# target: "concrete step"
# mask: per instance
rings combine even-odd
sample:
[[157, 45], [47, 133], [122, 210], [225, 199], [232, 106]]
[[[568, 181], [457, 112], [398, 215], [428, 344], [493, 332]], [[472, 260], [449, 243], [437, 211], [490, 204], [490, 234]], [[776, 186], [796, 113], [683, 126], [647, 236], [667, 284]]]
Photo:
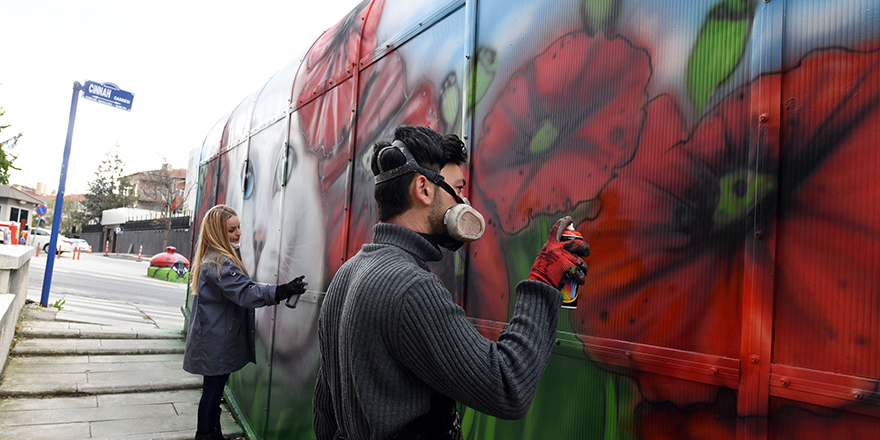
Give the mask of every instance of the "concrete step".
[[188, 373], [182, 370], [183, 355], [128, 355], [126, 356], [80, 356], [16, 357], [10, 359], [0, 386], [0, 396], [14, 397], [51, 395], [56, 396], [63, 395], [84, 394], [91, 395], [194, 389], [200, 388], [203, 380], [202, 376]]
[[[94, 438], [121, 439], [193, 439], [197, 420], [197, 410], [200, 394], [198, 390], [174, 391], [68, 397], [0, 399], [0, 438], [19, 438], [60, 440]], [[225, 410], [221, 417], [221, 423], [224, 434], [233, 436], [242, 435], [242, 430]]]
[[185, 342], [181, 339], [95, 339], [77, 338], [71, 339], [49, 338], [20, 339], [11, 352], [12, 356], [33, 356], [86, 355], [120, 355], [153, 354], [184, 354]]
[[65, 323], [61, 326], [46, 326], [41, 323], [25, 322], [17, 333], [20, 337], [29, 338], [69, 338], [92, 339], [182, 339], [184, 335], [180, 330], [139, 329], [121, 329], [117, 327], [98, 326], [94, 328], [64, 328], [63, 325], [74, 325]]

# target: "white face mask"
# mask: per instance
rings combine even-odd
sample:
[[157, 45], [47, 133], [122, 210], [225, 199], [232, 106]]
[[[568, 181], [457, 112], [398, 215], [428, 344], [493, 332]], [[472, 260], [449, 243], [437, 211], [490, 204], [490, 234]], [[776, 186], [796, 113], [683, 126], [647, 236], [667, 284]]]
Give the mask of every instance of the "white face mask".
[[480, 238], [483, 234], [485, 230], [485, 221], [482, 215], [474, 208], [470, 204], [466, 198], [460, 198], [463, 203], [459, 203], [449, 208], [444, 215], [444, 220], [449, 236], [458, 241], [465, 242], [471, 242]]
[[241, 242], [237, 243], [230, 242], [231, 245], [233, 249], [238, 250], [240, 249], [240, 243]]

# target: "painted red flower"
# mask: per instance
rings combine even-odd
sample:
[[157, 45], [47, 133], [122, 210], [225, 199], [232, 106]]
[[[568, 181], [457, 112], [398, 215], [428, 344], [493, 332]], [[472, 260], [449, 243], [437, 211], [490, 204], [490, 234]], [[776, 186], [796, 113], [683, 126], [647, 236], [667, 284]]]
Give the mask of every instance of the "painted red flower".
[[[386, 117], [372, 119], [381, 123], [370, 130], [365, 126], [364, 132], [372, 131], [372, 135], [363, 138], [358, 144], [353, 164], [354, 168], [350, 224], [351, 225], [347, 245], [347, 256], [352, 256], [361, 249], [362, 244], [371, 242], [372, 228], [379, 219], [373, 195], [374, 177], [369, 167], [373, 144], [378, 141], [391, 139], [394, 128], [399, 125], [426, 126], [436, 130], [440, 130], [438, 107], [434, 93], [435, 87], [433, 83], [424, 81], [416, 85], [414, 89], [407, 91], [404, 82], [400, 81], [395, 92], [402, 100], [396, 105], [386, 102], [385, 105], [392, 104], [390, 113]], [[370, 125], [370, 118], [366, 118], [366, 125]], [[371, 105], [368, 99], [365, 103], [365, 107]]]
[[384, 0], [364, 1], [352, 10], [343, 20], [320, 36], [308, 52], [297, 75], [296, 82], [302, 84], [298, 96], [292, 97], [296, 102], [308, 148], [312, 151], [323, 151], [328, 155], [336, 151], [350, 135], [352, 129], [355, 82], [349, 78], [358, 73], [359, 55], [371, 55], [376, 47], [375, 31], [384, 6]]
[[[483, 238], [469, 245], [470, 265], [480, 277], [468, 277], [468, 291], [480, 294], [468, 296], [467, 310], [471, 316], [502, 322], [507, 320], [511, 289], [508, 270], [511, 263], [505, 256], [504, 241], [528, 227], [534, 217], [569, 213], [594, 199], [598, 193], [613, 177], [617, 169], [631, 160], [644, 124], [647, 99], [645, 89], [652, 74], [648, 55], [622, 38], [608, 38], [600, 31], [593, 37], [582, 31], [564, 35], [512, 76], [485, 118], [473, 157], [474, 180], [473, 203], [487, 217], [487, 231]], [[485, 330], [486, 337], [498, 337], [493, 331]]]
[[[839, 50], [816, 51], [791, 70], [765, 77], [735, 93], [706, 115], [689, 139], [674, 145], [652, 142], [664, 124], [648, 124], [635, 158], [599, 195], [601, 210], [597, 217], [578, 226], [593, 248], [589, 279], [580, 296], [586, 303], [577, 311], [583, 334], [739, 358], [745, 269], [776, 273], [774, 316], [774, 362], [872, 378], [880, 368], [880, 359], [867, 359], [857, 354], [879, 344], [876, 324], [865, 315], [878, 297], [872, 288], [880, 277], [880, 248], [880, 223], [877, 216], [880, 181], [872, 177], [880, 160], [874, 143], [880, 133], [878, 106], [880, 102], [880, 54]], [[749, 108], [750, 97], [757, 92], [784, 105], [782, 122], [770, 119], [760, 128], [758, 109]], [[754, 240], [755, 229], [767, 232], [755, 246], [778, 249], [775, 261], [752, 253], [745, 245]], [[665, 100], [658, 100], [649, 107], [648, 115], [670, 113], [657, 107]], [[839, 315], [842, 306], [857, 312], [853, 317]], [[781, 132], [777, 150], [774, 135]]]
[[646, 87], [651, 76], [651, 68], [648, 55], [621, 37], [609, 38], [600, 32], [594, 37], [580, 31], [568, 34], [555, 41], [544, 51], [513, 75], [485, 118], [475, 150], [474, 174], [484, 195], [496, 206], [501, 228], [508, 234], [523, 230], [535, 216], [571, 212], [580, 202], [593, 199], [612, 178], [616, 170], [632, 159], [644, 123], [647, 98]]
[[395, 127], [402, 124], [416, 126], [426, 126], [440, 130], [440, 118], [435, 95], [435, 85], [427, 80], [414, 85], [406, 85], [405, 65], [397, 54], [390, 54], [361, 73], [358, 126], [354, 160], [349, 161], [347, 156], [335, 155], [321, 159], [322, 183], [322, 196], [327, 212], [328, 223], [338, 225], [345, 224], [345, 208], [349, 191], [349, 173], [343, 172], [353, 167], [351, 187], [350, 218], [347, 240], [341, 228], [330, 237], [329, 252], [332, 256], [328, 273], [334, 273], [345, 259], [357, 252], [362, 244], [371, 241], [372, 227], [377, 222], [377, 213], [373, 196], [373, 176], [369, 168], [371, 146], [377, 141], [390, 138]]

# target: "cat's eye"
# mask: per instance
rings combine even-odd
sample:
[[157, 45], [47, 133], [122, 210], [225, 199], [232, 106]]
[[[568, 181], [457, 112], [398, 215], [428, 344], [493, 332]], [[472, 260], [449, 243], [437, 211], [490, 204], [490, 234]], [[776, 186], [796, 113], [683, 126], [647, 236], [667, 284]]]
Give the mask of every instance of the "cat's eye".
[[255, 171], [252, 163], [248, 158], [243, 165], [242, 174], [242, 190], [244, 199], [249, 199], [253, 194], [255, 183]]
[[297, 153], [289, 144], [285, 144], [284, 148], [282, 149], [281, 160], [276, 167], [276, 181], [280, 187], [286, 186], [292, 170], [296, 167], [298, 160]]

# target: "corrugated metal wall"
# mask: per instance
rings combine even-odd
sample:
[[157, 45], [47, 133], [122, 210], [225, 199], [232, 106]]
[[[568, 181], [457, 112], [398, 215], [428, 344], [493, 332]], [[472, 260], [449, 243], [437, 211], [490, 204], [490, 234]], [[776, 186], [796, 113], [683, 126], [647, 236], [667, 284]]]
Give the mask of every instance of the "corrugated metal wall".
[[880, 0], [723, 0], [435, 1], [378, 0], [363, 3], [213, 129], [201, 152], [199, 216], [215, 203], [230, 203], [242, 215], [245, 264], [258, 281], [277, 282], [304, 273], [314, 290], [296, 307], [258, 310], [258, 363], [232, 376], [232, 397], [250, 431], [258, 438], [310, 438], [310, 397], [318, 361], [315, 330], [321, 295], [338, 266], [369, 240], [375, 213], [368, 159], [371, 146], [400, 124], [421, 125], [464, 136], [473, 156], [466, 172], [468, 197], [489, 221], [486, 236], [432, 267], [485, 336], [497, 337], [515, 306], [514, 284], [526, 276], [552, 222], [569, 214], [592, 247], [590, 270], [577, 310], [561, 310], [558, 344], [529, 414], [520, 421], [501, 421], [462, 407], [465, 438], [678, 439], [871, 438], [880, 426], [880, 182], [877, 176], [880, 87]]

